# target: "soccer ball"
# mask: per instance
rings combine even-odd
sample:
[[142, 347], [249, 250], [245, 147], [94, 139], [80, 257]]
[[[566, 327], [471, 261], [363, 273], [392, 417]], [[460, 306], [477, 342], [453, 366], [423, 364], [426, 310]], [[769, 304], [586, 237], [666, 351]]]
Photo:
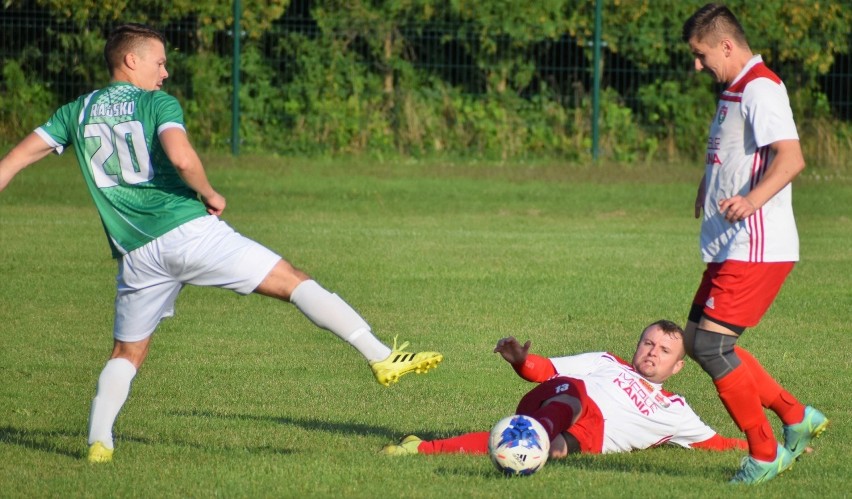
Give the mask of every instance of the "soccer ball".
[[491, 460], [499, 471], [508, 476], [529, 476], [545, 465], [549, 454], [550, 442], [546, 431], [542, 425], [534, 419], [523, 415], [514, 415], [502, 419], [491, 430], [489, 440], [489, 453]]

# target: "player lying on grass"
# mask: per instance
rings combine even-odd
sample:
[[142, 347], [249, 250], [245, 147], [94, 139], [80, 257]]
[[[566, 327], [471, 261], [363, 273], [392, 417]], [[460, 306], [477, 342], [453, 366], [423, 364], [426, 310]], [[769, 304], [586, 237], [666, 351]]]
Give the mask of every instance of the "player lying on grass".
[[131, 383], [147, 355], [153, 333], [161, 319], [173, 315], [176, 298], [184, 285], [215, 286], [243, 294], [255, 293], [289, 301], [317, 326], [329, 330], [358, 350], [369, 363], [377, 381], [386, 386], [408, 372], [424, 372], [436, 366], [443, 358], [438, 352], [405, 352], [406, 344], [389, 348], [372, 334], [369, 324], [341, 298], [327, 290], [276, 253], [238, 233], [218, 217], [226, 207], [226, 199], [210, 185], [202, 163], [188, 139], [181, 107], [175, 98], [159, 90], [167, 77], [165, 39], [161, 33], [142, 25], [130, 24], [117, 27], [106, 42], [104, 53], [111, 77], [110, 84], [59, 108], [48, 121], [25, 138], [0, 161], [0, 191], [4, 190], [19, 171], [50, 154], [73, 145], [84, 180], [97, 208], [118, 266], [113, 351], [99, 378], [91, 410], [89, 428], [89, 462], [108, 462], [113, 456], [113, 424], [129, 394]]
[[[745, 440], [722, 437], [701, 420], [681, 396], [664, 390], [661, 384], [683, 368], [685, 354], [682, 329], [672, 321], [660, 320], [646, 327], [641, 335], [631, 364], [608, 352], [596, 352], [549, 359], [529, 353], [530, 341], [522, 345], [513, 337], [500, 339], [495, 348], [523, 379], [540, 384], [528, 392], [520, 401], [515, 413], [531, 416], [540, 422], [548, 432], [551, 441], [550, 458], [562, 458], [571, 453], [613, 453], [644, 449], [668, 443], [690, 448], [713, 450], [747, 449]], [[385, 446], [381, 452], [391, 455], [453, 453], [483, 454], [487, 452], [489, 431], [469, 433], [451, 438], [427, 441], [410, 434], [397, 444]]]

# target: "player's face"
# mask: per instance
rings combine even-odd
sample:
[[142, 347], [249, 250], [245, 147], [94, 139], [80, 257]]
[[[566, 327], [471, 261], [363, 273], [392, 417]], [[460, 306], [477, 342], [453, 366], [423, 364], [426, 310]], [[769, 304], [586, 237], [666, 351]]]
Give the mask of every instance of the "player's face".
[[156, 39], [147, 39], [141, 49], [136, 52], [136, 66], [134, 74], [134, 84], [140, 88], [147, 90], [159, 90], [162, 86], [164, 80], [168, 77], [168, 73], [165, 67], [166, 59], [165, 49], [162, 43]]
[[710, 44], [698, 41], [694, 36], [689, 42], [690, 49], [694, 56], [694, 60], [695, 70], [699, 72], [703, 71], [709, 74], [719, 83], [729, 83], [725, 65], [729, 52], [726, 41], [724, 40]]
[[658, 326], [654, 325], [645, 330], [638, 344], [632, 363], [635, 370], [651, 382], [660, 383], [680, 371], [684, 364], [683, 360], [684, 350], [683, 338], [679, 335], [674, 336], [666, 333]]

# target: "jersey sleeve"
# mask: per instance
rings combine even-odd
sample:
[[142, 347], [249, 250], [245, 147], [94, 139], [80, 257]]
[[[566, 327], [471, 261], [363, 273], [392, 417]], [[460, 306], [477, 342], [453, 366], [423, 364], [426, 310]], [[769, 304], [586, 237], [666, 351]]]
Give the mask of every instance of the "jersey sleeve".
[[714, 451], [737, 450], [748, 450], [748, 444], [746, 440], [736, 438], [724, 437], [718, 434], [714, 434], [710, 439], [703, 441], [691, 444], [691, 448]]
[[514, 363], [512, 366], [518, 375], [527, 381], [540, 383], [547, 380], [557, 373], [550, 359], [533, 354], [528, 354], [524, 362], [516, 365]]
[[688, 448], [692, 448], [696, 444], [713, 439], [716, 433], [713, 429], [706, 425], [685, 401], [679, 417], [680, 424], [679, 424], [676, 432], [668, 442]]
[[607, 352], [592, 352], [577, 355], [552, 358], [550, 360], [558, 374], [568, 376], [577, 376], [589, 374], [595, 370]]
[[35, 133], [39, 135], [46, 143], [52, 147], [57, 154], [62, 154], [66, 146], [73, 142], [74, 133], [76, 132], [76, 123], [74, 119], [75, 111], [78, 107], [76, 101], [62, 106], [50, 117], [48, 121], [36, 129]]
[[185, 124], [183, 111], [177, 99], [163, 91], [157, 91], [152, 94], [153, 105], [152, 108], [156, 110], [156, 116], [155, 120], [156, 132], [158, 135], [164, 131], [171, 128], [179, 128], [185, 131]]
[[777, 83], [768, 78], [757, 78], [745, 87], [742, 98], [742, 110], [745, 120], [752, 128], [756, 145], [762, 147], [781, 140], [799, 140], [787, 92], [783, 83]]

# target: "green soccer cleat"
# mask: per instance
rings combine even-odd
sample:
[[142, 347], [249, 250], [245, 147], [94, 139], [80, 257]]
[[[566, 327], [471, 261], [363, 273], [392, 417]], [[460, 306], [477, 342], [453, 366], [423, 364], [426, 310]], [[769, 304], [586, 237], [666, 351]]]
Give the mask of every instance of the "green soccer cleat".
[[808, 405], [805, 409], [803, 421], [797, 424], [783, 426], [784, 442], [784, 447], [796, 458], [806, 451], [812, 441], [823, 433], [827, 427], [829, 420], [818, 410]]
[[373, 362], [370, 365], [377, 381], [383, 385], [388, 386], [392, 383], [396, 383], [402, 375], [412, 372], [421, 373], [425, 373], [429, 370], [436, 367], [443, 359], [443, 355], [437, 352], [423, 352], [415, 353], [403, 351], [408, 346], [408, 342], [405, 342], [397, 349], [397, 338], [394, 336], [394, 345], [391, 353], [385, 360]]
[[408, 435], [401, 440], [398, 444], [389, 444], [384, 446], [380, 452], [385, 455], [398, 456], [418, 454], [418, 447], [424, 441], [415, 435]]
[[741, 467], [730, 481], [731, 484], [759, 484], [770, 480], [785, 471], [791, 468], [795, 460], [792, 454], [778, 443], [777, 450], [777, 454], [775, 460], [770, 462], [759, 461], [750, 456], [746, 457], [742, 461]]
[[107, 448], [102, 442], [97, 441], [90, 445], [88, 452], [88, 463], [106, 463], [111, 462], [114, 451], [114, 449]]

